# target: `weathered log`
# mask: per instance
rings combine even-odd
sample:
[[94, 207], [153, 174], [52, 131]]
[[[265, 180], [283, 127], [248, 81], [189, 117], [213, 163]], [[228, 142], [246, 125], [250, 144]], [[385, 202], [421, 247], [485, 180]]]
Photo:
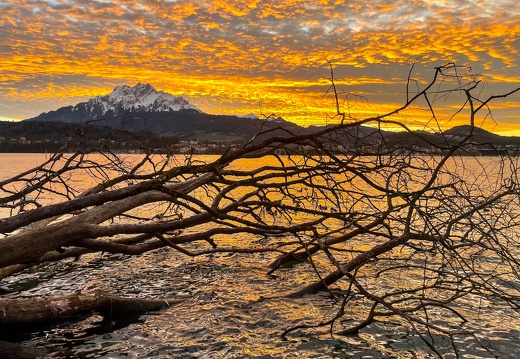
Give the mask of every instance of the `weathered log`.
[[55, 298], [42, 298], [14, 299], [0, 298], [0, 324], [13, 324], [36, 323], [46, 322], [88, 313], [93, 312], [98, 312], [105, 316], [114, 317], [124, 315], [128, 315], [137, 314], [149, 311], [155, 311], [184, 301], [184, 299], [158, 299], [126, 298], [117, 296], [103, 295], [74, 294]]
[[31, 265], [23, 264], [17, 264], [15, 265], [8, 266], [1, 268], [0, 269], [0, 279], [5, 278], [13, 274], [21, 271], [29, 267]]
[[0, 340], [0, 358], [19, 359], [31, 359], [43, 357], [48, 354], [45, 349], [41, 348], [27, 346], [17, 343], [13, 343]]

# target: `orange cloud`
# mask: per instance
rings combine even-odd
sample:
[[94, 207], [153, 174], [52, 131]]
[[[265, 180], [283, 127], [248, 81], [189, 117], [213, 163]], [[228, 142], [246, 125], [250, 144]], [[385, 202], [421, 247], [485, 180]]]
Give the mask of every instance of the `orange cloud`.
[[[0, 6], [2, 13], [0, 20], [0, 116], [24, 117], [7, 104], [12, 100], [50, 101], [54, 98], [85, 98], [108, 92], [113, 86], [141, 81], [172, 92], [185, 94], [204, 111], [216, 113], [276, 112], [288, 119], [303, 124], [327, 121], [333, 106], [322, 97], [328, 86], [326, 79], [329, 75], [326, 60], [334, 59], [336, 83], [347, 93], [363, 94], [369, 101], [356, 101], [345, 104], [355, 118], [383, 113], [400, 105], [399, 96], [404, 90], [411, 61], [422, 58], [413, 77], [420, 83], [427, 81], [433, 66], [451, 60], [474, 66], [476, 72], [483, 72], [493, 91], [508, 88], [520, 79], [518, 60], [520, 31], [519, 10], [505, 2], [482, 1], [468, 6], [463, 2], [446, 2], [419, 0], [398, 4], [389, 0], [379, 2], [328, 0], [315, 1], [250, 0], [244, 2], [224, 0], [204, 2], [194, 0], [178, 1], [144, 1], [77, 2], [72, 0], [66, 3], [37, 0], [27, 1], [15, 0]], [[430, 116], [421, 109], [401, 119], [416, 123], [427, 123]], [[510, 102], [499, 109], [505, 112], [518, 110]], [[32, 115], [38, 115], [36, 107]]]

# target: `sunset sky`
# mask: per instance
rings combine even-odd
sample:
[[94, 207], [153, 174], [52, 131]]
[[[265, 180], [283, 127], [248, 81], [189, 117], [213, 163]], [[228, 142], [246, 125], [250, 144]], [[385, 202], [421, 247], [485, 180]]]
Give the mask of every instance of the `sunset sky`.
[[[330, 96], [325, 96], [329, 84], [324, 77], [329, 77], [327, 60], [332, 60], [339, 90], [351, 94], [342, 103], [355, 119], [385, 113], [401, 105], [412, 62], [417, 61], [411, 76], [420, 84], [431, 79], [433, 67], [450, 61], [471, 66], [474, 72], [485, 75], [485, 81], [479, 91], [484, 97], [491, 93], [499, 94], [520, 86], [520, 6], [517, 0], [448, 0], [376, 1], [363, 0], [311, 1], [281, 0], [217, 1], [153, 0], [132, 1], [122, 0], [7, 0], [0, 0], [0, 120], [21, 120], [67, 105], [73, 105], [94, 96], [107, 94], [117, 85], [134, 85], [138, 82], [149, 83], [157, 89], [185, 97], [204, 112], [216, 114], [275, 114], [304, 126], [333, 121], [334, 105]], [[485, 127], [499, 133], [520, 135], [520, 93], [492, 106], [494, 122], [489, 118], [482, 118]], [[429, 120], [428, 112], [416, 106], [401, 118], [419, 128]], [[450, 127], [462, 123], [464, 116], [453, 119], [441, 116], [441, 126]], [[445, 105], [447, 113], [452, 105], [451, 98]]]

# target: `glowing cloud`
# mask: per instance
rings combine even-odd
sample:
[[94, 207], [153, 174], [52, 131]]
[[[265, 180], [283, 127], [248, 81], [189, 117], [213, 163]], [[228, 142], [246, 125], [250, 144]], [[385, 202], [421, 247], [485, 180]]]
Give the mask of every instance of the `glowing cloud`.
[[[344, 103], [354, 117], [381, 113], [400, 105], [411, 62], [421, 58], [415, 69], [418, 81], [427, 80], [433, 66], [450, 61], [473, 66], [474, 71], [487, 74], [489, 91], [506, 91], [519, 80], [520, 10], [515, 1], [467, 1], [463, 2], [416, 0], [404, 3], [388, 0], [374, 2], [330, 0], [312, 2], [292, 0], [206, 1], [193, 0], [132, 2], [125, 0], [84, 1], [70, 0], [13, 0], [0, 3], [0, 117], [5, 118], [27, 118], [52, 109], [110, 91], [116, 85], [147, 82], [162, 90], [185, 95], [201, 109], [210, 113], [247, 113], [274, 112], [301, 124], [325, 123], [334, 106], [324, 95], [328, 87], [326, 78], [330, 76], [326, 61], [333, 59], [337, 83], [345, 93], [362, 95], [367, 100]], [[512, 103], [503, 103], [499, 109], [510, 132], [518, 119], [513, 113], [519, 109]], [[428, 121], [428, 117], [419, 112], [411, 116], [415, 122]], [[494, 116], [499, 126], [493, 125], [500, 131], [501, 118]]]

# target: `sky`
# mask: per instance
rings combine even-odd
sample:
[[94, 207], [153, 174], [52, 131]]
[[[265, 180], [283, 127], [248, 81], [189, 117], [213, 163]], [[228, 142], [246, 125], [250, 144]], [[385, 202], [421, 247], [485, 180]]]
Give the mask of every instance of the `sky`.
[[[22, 120], [62, 107], [85, 101], [94, 96], [108, 94], [115, 86], [148, 83], [157, 89], [183, 96], [204, 112], [215, 114], [238, 114], [275, 115], [304, 126], [336, 122], [335, 105], [330, 90], [331, 64], [342, 110], [353, 120], [390, 112], [404, 103], [408, 78], [413, 88], [425, 85], [431, 78], [435, 67], [450, 62], [471, 67], [474, 74], [483, 74], [482, 81], [475, 94], [483, 97], [507, 92], [520, 86], [520, 6], [516, 0], [416, 0], [404, 1], [382, 0], [326, 0], [308, 1], [286, 0], [207, 1], [185, 0], [64, 0], [0, 0], [0, 120]], [[461, 99], [455, 95], [436, 98], [435, 106], [439, 114], [434, 123], [424, 103], [415, 105], [395, 118], [417, 128], [451, 127], [468, 122], [466, 111], [451, 117]], [[492, 104], [492, 116], [483, 113], [477, 120], [478, 124], [497, 133], [520, 135], [520, 93]]]

